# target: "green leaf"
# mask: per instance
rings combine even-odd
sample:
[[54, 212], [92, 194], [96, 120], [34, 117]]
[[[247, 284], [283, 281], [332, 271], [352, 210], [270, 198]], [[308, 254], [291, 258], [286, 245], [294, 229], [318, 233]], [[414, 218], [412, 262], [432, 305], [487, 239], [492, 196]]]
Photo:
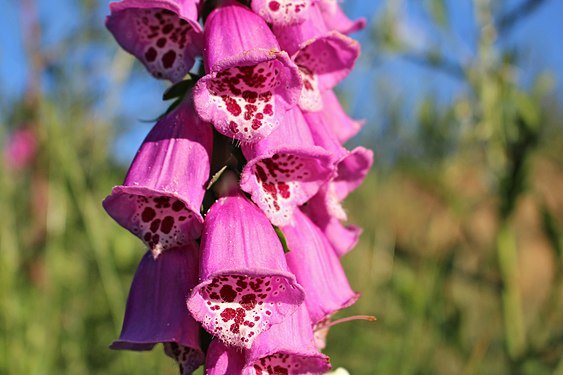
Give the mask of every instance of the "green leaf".
[[285, 236], [280, 228], [276, 226], [273, 226], [274, 229], [279, 238], [283, 248], [285, 254], [290, 252], [290, 250], [288, 247], [287, 241], [285, 237]]

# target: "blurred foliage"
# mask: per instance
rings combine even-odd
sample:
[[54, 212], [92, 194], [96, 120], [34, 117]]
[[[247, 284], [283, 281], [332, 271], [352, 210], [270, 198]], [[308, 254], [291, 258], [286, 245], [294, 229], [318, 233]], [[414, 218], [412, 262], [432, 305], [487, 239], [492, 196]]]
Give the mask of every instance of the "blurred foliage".
[[[515, 73], [520, 51], [502, 49], [497, 41], [544, 1], [523, 0], [520, 7], [507, 10], [502, 1], [474, 0], [478, 46], [474, 59], [457, 62], [435, 45], [422, 52], [404, 43], [395, 27], [397, 2], [390, 0], [388, 9], [375, 24], [371, 41], [380, 54], [387, 54], [452, 75], [464, 83], [465, 91], [445, 104], [430, 93], [418, 104], [411, 123], [403, 123], [404, 100], [389, 101], [381, 120], [387, 130], [378, 141], [395, 150], [390, 165], [377, 165], [362, 187], [345, 203], [352, 221], [365, 229], [358, 247], [343, 259], [353, 287], [363, 295], [357, 304], [337, 316], [372, 313], [379, 317], [376, 323], [353, 322], [331, 328], [327, 350], [335, 367], [346, 367], [353, 374], [563, 374], [563, 263], [561, 246], [563, 221], [563, 105], [552, 89], [554, 78], [550, 73], [539, 74], [532, 85], [523, 88]], [[114, 374], [141, 373], [176, 374], [176, 365], [157, 348], [149, 353], [114, 352], [106, 348], [120, 331], [127, 293], [135, 269], [143, 253], [143, 244], [116, 224], [103, 211], [100, 202], [124, 177], [125, 167], [116, 163], [110, 151], [111, 141], [120, 130], [117, 118], [100, 115], [99, 87], [71, 77], [90, 68], [92, 61], [69, 68], [63, 56], [74, 49], [55, 49], [57, 53], [36, 50], [36, 73], [49, 76], [50, 87], [30, 87], [29, 94], [0, 115], [0, 144], [5, 145], [10, 134], [21, 126], [33, 130], [39, 146], [33, 162], [20, 170], [3, 161], [0, 165], [0, 282], [0, 374]], [[438, 31], [451, 33], [447, 0], [424, 0], [424, 4]], [[108, 93], [114, 93], [131, 70], [131, 59], [117, 53], [106, 73], [114, 79]], [[99, 27], [90, 25], [73, 35], [73, 45], [104, 46]], [[95, 7], [95, 2], [84, 0], [81, 10], [86, 21]], [[114, 95], [100, 106], [111, 115], [118, 103]]]

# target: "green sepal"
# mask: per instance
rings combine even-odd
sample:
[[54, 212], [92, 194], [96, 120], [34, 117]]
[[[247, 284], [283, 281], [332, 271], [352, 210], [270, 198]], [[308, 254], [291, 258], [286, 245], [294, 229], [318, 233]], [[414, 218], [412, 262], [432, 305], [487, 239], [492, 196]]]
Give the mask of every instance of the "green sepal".
[[185, 79], [174, 84], [164, 91], [162, 99], [165, 101], [170, 100], [176, 98], [180, 98], [184, 96], [194, 85], [198, 77], [190, 74], [187, 74]]
[[290, 252], [290, 250], [288, 246], [286, 238], [284, 234], [280, 228], [274, 225], [273, 227], [282, 245], [284, 253], [286, 254]]

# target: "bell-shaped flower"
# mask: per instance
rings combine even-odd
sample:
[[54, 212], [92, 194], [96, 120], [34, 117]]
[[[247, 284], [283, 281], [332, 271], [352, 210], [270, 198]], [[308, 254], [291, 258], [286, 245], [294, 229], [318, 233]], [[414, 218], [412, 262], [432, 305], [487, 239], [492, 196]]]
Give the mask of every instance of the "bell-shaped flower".
[[201, 244], [200, 283], [194, 289], [187, 302], [189, 310], [207, 331], [229, 345], [249, 348], [259, 334], [280, 322], [295, 311], [298, 306], [303, 303], [304, 295], [302, 287], [297, 283], [293, 274], [289, 272], [280, 240], [266, 217], [259, 209], [240, 193], [236, 192], [215, 202], [206, 215]]
[[311, 128], [321, 126], [325, 128], [319, 131], [323, 132], [331, 132], [341, 145], [343, 144], [356, 135], [361, 129], [365, 122], [366, 121], [351, 119], [346, 113], [342, 107], [338, 98], [333, 90], [328, 90], [321, 92], [323, 107], [323, 111], [313, 112], [305, 112], [304, 115]]
[[148, 251], [144, 256], [137, 270], [130, 289], [121, 335], [119, 339], [112, 343], [111, 348], [116, 349], [141, 351], [150, 350], [158, 343], [164, 343], [166, 353], [175, 358], [179, 363], [182, 375], [190, 374], [204, 362], [204, 356], [199, 343], [199, 324], [192, 318], [185, 305], [185, 298], [191, 288], [196, 285], [198, 277], [198, 251], [197, 246], [193, 241], [186, 246], [169, 250], [156, 259]]
[[160, 120], [150, 132], [138, 152], [130, 168], [123, 184], [112, 189], [112, 194], [105, 199], [103, 203], [105, 209], [118, 223], [139, 237], [152, 251], [156, 258], [163, 250], [184, 245], [200, 236], [203, 219], [199, 211], [205, 192], [205, 184], [209, 177], [210, 161], [213, 139], [212, 127], [200, 119], [195, 112], [189, 96], [173, 111]]
[[198, 81], [194, 90], [195, 107], [202, 118], [212, 123], [220, 133], [243, 142], [251, 143], [262, 139], [284, 122], [285, 112], [297, 102], [302, 84], [297, 68], [286, 53], [281, 50], [274, 36], [263, 19], [239, 3], [232, 1], [227, 1], [211, 13], [205, 24], [205, 42], [204, 57], [205, 69], [208, 74]]
[[273, 25], [284, 25], [299, 24], [308, 20], [309, 15], [309, 11], [314, 0], [252, 0], [251, 5], [253, 11], [260, 15], [265, 21]]
[[241, 174], [241, 188], [252, 196], [252, 200], [259, 206], [274, 225], [285, 225], [290, 223], [294, 209], [316, 194], [322, 184], [330, 178], [334, 172], [330, 153], [315, 145], [307, 125], [299, 108], [295, 108], [287, 112], [287, 122], [268, 137], [261, 141], [251, 145], [242, 145], [242, 150], [248, 162]]
[[289, 375], [306, 374], [322, 374], [331, 369], [329, 358], [318, 351], [315, 345], [310, 320], [305, 307], [301, 306], [295, 313], [288, 317], [281, 323], [272, 327], [257, 338], [251, 348], [242, 352], [236, 348], [226, 346], [218, 340], [213, 341], [209, 347], [206, 363], [207, 375], [232, 374], [251, 375], [256, 374], [285, 374]]
[[340, 220], [346, 220], [347, 216], [345, 212], [341, 207], [341, 203], [351, 191], [353, 191], [363, 180], [367, 174], [373, 162], [373, 155], [371, 151], [362, 147], [357, 147], [338, 163], [335, 177], [320, 188], [318, 193], [314, 196], [303, 206], [303, 210], [309, 217], [322, 231], [334, 248], [339, 257], [350, 251], [356, 244], [361, 233], [361, 229], [353, 225], [343, 225]]
[[302, 24], [282, 27], [275, 27], [273, 30], [283, 50], [288, 52], [299, 69], [303, 83], [299, 102], [299, 106], [305, 111], [320, 111], [323, 107], [321, 93], [334, 87], [350, 73], [360, 53], [360, 43], [336, 31], [327, 30], [321, 17], [318, 7], [314, 6], [311, 10], [311, 20]]
[[353, 21], [346, 16], [339, 5], [339, 0], [318, 0], [317, 5], [320, 9], [324, 22], [329, 30], [335, 30], [345, 34], [349, 34], [365, 28], [366, 24], [366, 20], [363, 18]]
[[201, 27], [198, 23], [200, 0], [122, 0], [124, 1], [109, 4], [111, 13], [106, 20], [106, 25], [122, 48], [137, 57], [145, 66], [150, 73], [157, 78], [167, 79], [173, 82], [180, 81], [193, 67], [196, 56], [201, 55], [203, 40], [203, 35]]
[[331, 121], [322, 111], [306, 113], [305, 116], [315, 144], [330, 152], [333, 157], [336, 168], [336, 172], [330, 180], [320, 188], [318, 193], [307, 202], [303, 209], [309, 216], [322, 230], [332, 244], [339, 255], [345, 254], [354, 247], [361, 233], [360, 229], [355, 226], [345, 226], [339, 221], [348, 219], [346, 213], [340, 203], [347, 197], [349, 193], [357, 188], [365, 178], [373, 162], [373, 155], [372, 151], [359, 146], [350, 152], [341, 145], [337, 136], [332, 130]]
[[315, 224], [304, 214], [298, 209], [294, 213], [294, 224], [282, 227], [289, 250], [286, 256], [289, 268], [295, 275], [299, 283], [305, 288], [305, 303], [313, 324], [317, 324], [337, 311], [352, 305], [360, 296], [351, 289], [341, 264], [329, 241]]

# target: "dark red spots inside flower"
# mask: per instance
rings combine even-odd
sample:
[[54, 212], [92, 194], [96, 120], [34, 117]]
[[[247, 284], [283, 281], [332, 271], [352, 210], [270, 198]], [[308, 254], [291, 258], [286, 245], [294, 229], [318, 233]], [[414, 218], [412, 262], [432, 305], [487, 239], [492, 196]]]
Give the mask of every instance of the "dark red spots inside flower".
[[147, 223], [154, 219], [156, 215], [156, 211], [150, 207], [146, 207], [143, 211], [141, 217], [143, 222]]
[[241, 305], [242, 305], [244, 309], [249, 310], [253, 309], [255, 307], [256, 303], [256, 295], [254, 294], [245, 294], [241, 299]]
[[264, 108], [263, 113], [267, 115], [272, 116], [273, 114], [273, 108], [271, 104], [267, 104]]
[[172, 205], [173, 212], [174, 211], [178, 212], [180, 211], [184, 209], [185, 209], [185, 205], [182, 201], [176, 200]]
[[279, 10], [280, 6], [280, 4], [276, 1], [272, 1], [269, 3], [269, 7], [273, 12], [274, 10], [274, 12]]
[[159, 38], [156, 43], [157, 47], [162, 48], [166, 45], [166, 43], [167, 39], [165, 38]]
[[174, 218], [171, 216], [166, 216], [162, 221], [160, 228], [161, 232], [165, 234], [169, 234], [171, 231], [173, 227], [174, 223]]
[[162, 33], [165, 34], [169, 34], [174, 28], [175, 27], [171, 24], [166, 24], [162, 29]]
[[161, 221], [160, 219], [155, 219], [155, 220], [151, 222], [150, 227], [151, 232], [155, 233], [159, 229]]
[[226, 308], [220, 315], [224, 322], [226, 322], [234, 318], [236, 314], [235, 310], [232, 308]]
[[240, 106], [238, 104], [236, 100], [228, 96], [222, 96], [222, 98], [225, 104], [228, 111], [234, 116], [238, 116], [241, 114], [242, 110]]
[[150, 47], [145, 53], [145, 58], [148, 62], [152, 62], [156, 59], [157, 55], [157, 51], [152, 47]]
[[226, 302], [233, 302], [237, 296], [237, 292], [232, 288], [232, 286], [227, 284], [223, 286], [220, 290], [220, 295], [222, 299]]
[[173, 50], [169, 50], [169, 51], [165, 53], [162, 57], [162, 61], [164, 68], [168, 69], [172, 67], [176, 58], [176, 52]]

